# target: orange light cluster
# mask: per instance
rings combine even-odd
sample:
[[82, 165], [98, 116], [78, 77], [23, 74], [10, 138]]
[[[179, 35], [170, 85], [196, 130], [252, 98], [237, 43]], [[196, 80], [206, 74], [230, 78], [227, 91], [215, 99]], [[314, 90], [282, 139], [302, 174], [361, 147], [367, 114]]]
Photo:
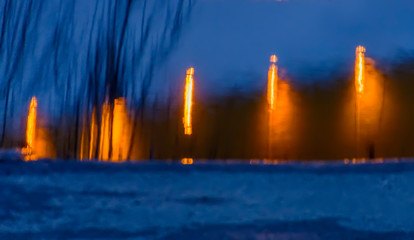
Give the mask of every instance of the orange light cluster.
[[194, 161], [193, 162], [193, 158], [182, 158], [181, 160], [181, 164], [186, 165], [192, 165]]
[[269, 109], [271, 112], [275, 110], [277, 93], [277, 84], [278, 80], [277, 69], [276, 63], [278, 59], [277, 59], [276, 55], [272, 55], [270, 58], [271, 65], [270, 66], [268, 74], [268, 92], [267, 96]]
[[[127, 113], [126, 104], [124, 98], [117, 98], [114, 103], [113, 110], [109, 102], [103, 103], [102, 110], [101, 123], [98, 128], [97, 113], [95, 107], [93, 110], [90, 131], [90, 141], [86, 143], [87, 136], [82, 132], [81, 152], [80, 157], [81, 159], [89, 157], [89, 159], [94, 158], [95, 152], [99, 147], [98, 156], [99, 160], [109, 161], [107, 160], [118, 161], [126, 160], [127, 156], [127, 151], [130, 140], [125, 137], [130, 129], [130, 122]], [[283, 80], [279, 82], [277, 62], [279, 61], [275, 54], [270, 57], [270, 65], [268, 73], [267, 99], [269, 112], [274, 113], [270, 116], [275, 116], [279, 114], [276, 121], [268, 123], [275, 125], [287, 113], [278, 110], [288, 105], [287, 98], [288, 87]], [[368, 98], [369, 91], [366, 91], [366, 70], [368, 79], [372, 79], [370, 75], [370, 59], [367, 60], [367, 71], [365, 56], [366, 49], [361, 45], [356, 48], [355, 73], [355, 89], [358, 96], [364, 94], [364, 98]], [[194, 68], [188, 68], [186, 74], [184, 100], [185, 100], [183, 122], [185, 135], [192, 135], [192, 113], [194, 82]], [[23, 154], [30, 157], [30, 160], [35, 157], [36, 121], [37, 101], [36, 97], [32, 97], [27, 118], [26, 139], [26, 147], [21, 150]], [[193, 164], [192, 158], [185, 158], [181, 160], [181, 164]], [[82, 147], [89, 145], [89, 151]], [[277, 103], [277, 107], [278, 111], [275, 111]], [[97, 134], [100, 129], [100, 135]], [[373, 89], [369, 86], [368, 89]]]
[[[129, 142], [129, 128], [130, 124], [127, 111], [125, 98], [117, 98], [114, 102], [113, 112], [111, 112], [111, 107], [109, 103], [104, 103], [103, 108], [102, 106], [101, 130], [99, 138], [100, 143], [99, 148], [98, 159], [104, 161], [121, 162], [126, 160], [128, 156]], [[90, 149], [89, 158], [91, 159], [95, 150], [96, 141], [94, 140], [97, 134], [96, 119], [96, 112], [94, 109], [92, 115]]]
[[189, 68], [187, 71], [186, 79], [185, 92], [184, 99], [185, 97], [184, 112], [183, 122], [184, 126], [184, 134], [187, 135], [191, 135], [192, 133], [192, 118], [191, 114], [192, 110], [192, 103], [193, 87], [194, 83], [193, 82], [194, 68]]
[[110, 156], [109, 155], [110, 144], [111, 120], [110, 112], [111, 108], [109, 103], [104, 103], [103, 107], [102, 108], [101, 129], [100, 136], [99, 154], [98, 156], [99, 160], [108, 161]]
[[363, 93], [365, 85], [365, 55], [366, 49], [362, 46], [358, 46], [356, 49], [356, 54], [355, 73], [355, 82], [356, 92], [360, 95]]

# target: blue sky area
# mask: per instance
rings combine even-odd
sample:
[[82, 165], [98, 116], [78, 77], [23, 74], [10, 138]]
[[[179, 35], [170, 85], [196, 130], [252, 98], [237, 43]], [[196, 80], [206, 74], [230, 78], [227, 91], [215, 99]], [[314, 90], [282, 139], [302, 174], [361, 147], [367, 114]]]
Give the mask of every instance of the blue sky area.
[[[367, 49], [367, 55], [375, 59], [393, 59], [403, 52], [414, 50], [414, 1], [404, 0], [300, 0], [284, 1], [232, 0], [198, 0], [192, 17], [185, 30], [179, 45], [170, 59], [162, 76], [183, 76], [187, 67], [195, 66], [199, 87], [207, 91], [219, 91], [231, 87], [260, 87], [265, 84], [270, 54], [277, 54], [280, 66], [285, 69], [288, 76], [298, 76], [309, 68], [325, 66], [329, 68], [341, 66], [345, 69], [351, 69], [354, 59], [355, 47], [362, 43]], [[261, 83], [254, 75], [264, 79]]]

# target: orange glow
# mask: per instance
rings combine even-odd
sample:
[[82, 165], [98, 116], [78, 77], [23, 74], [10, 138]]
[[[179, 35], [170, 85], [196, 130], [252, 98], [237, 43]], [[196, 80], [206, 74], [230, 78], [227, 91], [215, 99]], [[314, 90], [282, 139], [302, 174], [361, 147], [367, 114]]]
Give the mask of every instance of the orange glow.
[[119, 98], [115, 99], [114, 106], [113, 114], [112, 137], [112, 152], [111, 161], [117, 162], [126, 160], [128, 152], [129, 144], [127, 131], [128, 129], [128, 119], [126, 106], [124, 98]]
[[277, 58], [276, 55], [272, 55], [270, 59], [271, 65], [269, 69], [268, 76], [268, 92], [267, 97], [268, 99], [269, 111], [274, 111], [275, 109], [277, 94], [277, 88], [278, 78], [277, 71], [277, 67], [275, 63], [277, 62]]
[[33, 97], [30, 104], [29, 115], [28, 114], [27, 127], [26, 136], [27, 146], [30, 150], [34, 148], [35, 135], [36, 125], [36, 121], [37, 103], [37, 99], [34, 97]]
[[95, 106], [92, 111], [91, 127], [90, 134], [89, 151], [89, 159], [92, 159], [94, 155], [96, 147], [97, 129], [96, 110]]
[[295, 149], [297, 146], [300, 127], [298, 119], [300, 119], [301, 114], [295, 104], [298, 98], [298, 96], [288, 83], [287, 79], [279, 79], [277, 91], [277, 101], [275, 101], [274, 110], [269, 112], [268, 117], [268, 126], [267, 130], [268, 136], [268, 146], [267, 159], [272, 160], [276, 158], [280, 159], [295, 158]]
[[80, 147], [79, 157], [81, 161], [85, 159], [84, 151], [85, 151], [84, 147], [85, 143], [86, 133], [84, 125], [82, 128], [81, 138], [81, 142]]
[[[355, 156], [359, 158], [363, 157], [367, 157], [372, 153], [371, 157], [375, 157], [375, 148], [377, 135], [380, 128], [381, 110], [383, 106], [384, 88], [384, 80], [379, 71], [375, 67], [375, 61], [365, 56], [366, 50], [363, 46], [358, 46], [356, 49], [355, 76], [355, 89], [356, 93], [355, 116]], [[367, 152], [367, 146], [371, 149]]]
[[[122, 97], [114, 100], [113, 112], [109, 103], [104, 103], [102, 108], [101, 131], [99, 137], [99, 146], [98, 159], [102, 161], [121, 162], [125, 161], [127, 159], [130, 142], [129, 133], [131, 124], [127, 114], [126, 101]], [[94, 108], [92, 114], [91, 129], [89, 147], [89, 159], [93, 159], [92, 158], [96, 149], [97, 129], [96, 112]]]
[[29, 109], [29, 112], [27, 120], [26, 137], [26, 142], [27, 146], [26, 147], [22, 149], [22, 153], [26, 155], [25, 158], [26, 161], [34, 160], [38, 159], [37, 158], [35, 154], [35, 147], [36, 129], [37, 101], [36, 97], [32, 97]]
[[100, 160], [107, 161], [109, 160], [109, 156], [110, 138], [110, 125], [111, 127], [110, 120], [110, 106], [108, 103], [104, 103], [103, 107], [102, 108], [101, 131], [100, 136], [100, 140], [99, 155], [98, 157]]
[[358, 46], [356, 49], [356, 54], [355, 73], [355, 83], [356, 91], [360, 97], [362, 95], [364, 90], [365, 84], [365, 55], [366, 49], [362, 46]]
[[356, 111], [356, 128], [355, 132], [356, 138], [356, 157], [360, 158], [363, 157], [369, 157], [368, 145], [372, 150], [375, 158], [375, 147], [378, 143], [377, 140], [380, 128], [381, 128], [381, 114], [383, 107], [385, 86], [384, 85], [385, 82], [383, 76], [380, 71], [376, 68], [374, 60], [365, 56], [364, 55], [363, 74], [363, 92], [357, 92], [355, 111]]
[[181, 164], [186, 165], [192, 165], [194, 161], [193, 162], [193, 158], [182, 158], [181, 160]]
[[192, 105], [193, 85], [193, 80], [194, 68], [189, 68], [187, 71], [186, 81], [185, 90], [185, 96], [184, 115], [183, 119], [184, 129], [184, 134], [187, 135], [191, 135], [192, 133], [192, 117], [191, 119]]

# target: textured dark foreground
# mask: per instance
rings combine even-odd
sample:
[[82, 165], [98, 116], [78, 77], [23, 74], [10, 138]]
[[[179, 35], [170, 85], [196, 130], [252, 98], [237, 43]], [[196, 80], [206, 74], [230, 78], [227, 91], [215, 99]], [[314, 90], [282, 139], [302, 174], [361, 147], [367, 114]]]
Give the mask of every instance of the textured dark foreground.
[[311, 162], [307, 163], [296, 162], [275, 165], [257, 164], [252, 165], [241, 161], [222, 162], [196, 161], [194, 165], [182, 165], [177, 162], [146, 162], [117, 164], [67, 161], [53, 161], [21, 162], [2, 158], [0, 164], [0, 239], [264, 239], [293, 239], [297, 240], [320, 239], [414, 239], [414, 164], [410, 160], [357, 164]]

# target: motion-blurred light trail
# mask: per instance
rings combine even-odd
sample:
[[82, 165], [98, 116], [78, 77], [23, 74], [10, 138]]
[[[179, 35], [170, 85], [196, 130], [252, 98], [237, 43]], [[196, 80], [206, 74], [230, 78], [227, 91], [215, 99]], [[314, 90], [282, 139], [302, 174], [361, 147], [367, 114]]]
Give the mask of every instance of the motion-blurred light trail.
[[277, 59], [276, 55], [272, 55], [270, 58], [271, 65], [270, 66], [268, 74], [268, 99], [269, 111], [271, 112], [275, 110], [277, 94], [277, 81], [278, 83], [277, 68], [276, 63], [278, 59]]
[[99, 160], [108, 161], [109, 159], [110, 139], [110, 130], [111, 124], [110, 108], [111, 110], [110, 104], [106, 102], [105, 104], [104, 102], [102, 109], [101, 128], [100, 137], [99, 156]]
[[118, 162], [125, 161], [127, 157], [129, 144], [128, 138], [129, 134], [127, 134], [128, 130], [129, 123], [127, 113], [126, 104], [124, 98], [119, 98], [114, 101], [113, 119], [112, 126], [112, 146], [111, 161]]
[[355, 73], [355, 83], [356, 91], [360, 97], [363, 94], [365, 82], [365, 55], [366, 49], [362, 46], [361, 45], [356, 48], [356, 54]]
[[97, 130], [97, 125], [96, 112], [96, 108], [94, 107], [92, 111], [91, 127], [90, 132], [89, 150], [89, 159], [93, 159], [93, 157], [95, 153], [96, 146]]
[[36, 160], [35, 154], [35, 143], [36, 131], [37, 105], [37, 101], [36, 97], [32, 97], [29, 109], [29, 112], [27, 120], [26, 137], [26, 146], [27, 147], [23, 148], [22, 153], [26, 155], [25, 157], [25, 161]]
[[356, 157], [363, 157], [374, 158], [376, 154], [376, 149], [379, 143], [377, 140], [380, 133], [382, 120], [384, 116], [382, 115], [384, 107], [385, 97], [385, 80], [381, 72], [376, 68], [374, 60], [366, 56], [366, 49], [362, 46], [358, 46], [356, 49], [355, 76], [355, 118], [356, 149]]
[[355, 113], [356, 120], [355, 118], [356, 123], [355, 127], [356, 147], [356, 154], [357, 158], [360, 154], [360, 147], [359, 147], [361, 140], [361, 109], [362, 97], [364, 92], [365, 84], [365, 54], [366, 50], [363, 46], [359, 45], [356, 49], [355, 73], [355, 78], [356, 100], [356, 106], [355, 104], [356, 110], [355, 108], [356, 114]]
[[89, 145], [89, 159], [93, 159], [97, 146], [98, 139], [99, 141], [99, 146], [97, 159], [101, 161], [121, 162], [126, 161], [130, 144], [129, 132], [131, 124], [127, 113], [126, 100], [121, 97], [114, 100], [113, 111], [111, 111], [111, 105], [107, 102], [104, 103], [102, 107], [102, 113], [99, 139], [98, 137], [98, 130], [99, 130], [97, 122], [96, 109], [93, 107], [90, 131], [90, 140], [87, 144]]
[[193, 82], [194, 68], [188, 68], [186, 77], [185, 94], [184, 115], [183, 119], [184, 129], [184, 134], [187, 135], [191, 135], [192, 133], [192, 115], [191, 117], [192, 111], [192, 104], [193, 86]]

